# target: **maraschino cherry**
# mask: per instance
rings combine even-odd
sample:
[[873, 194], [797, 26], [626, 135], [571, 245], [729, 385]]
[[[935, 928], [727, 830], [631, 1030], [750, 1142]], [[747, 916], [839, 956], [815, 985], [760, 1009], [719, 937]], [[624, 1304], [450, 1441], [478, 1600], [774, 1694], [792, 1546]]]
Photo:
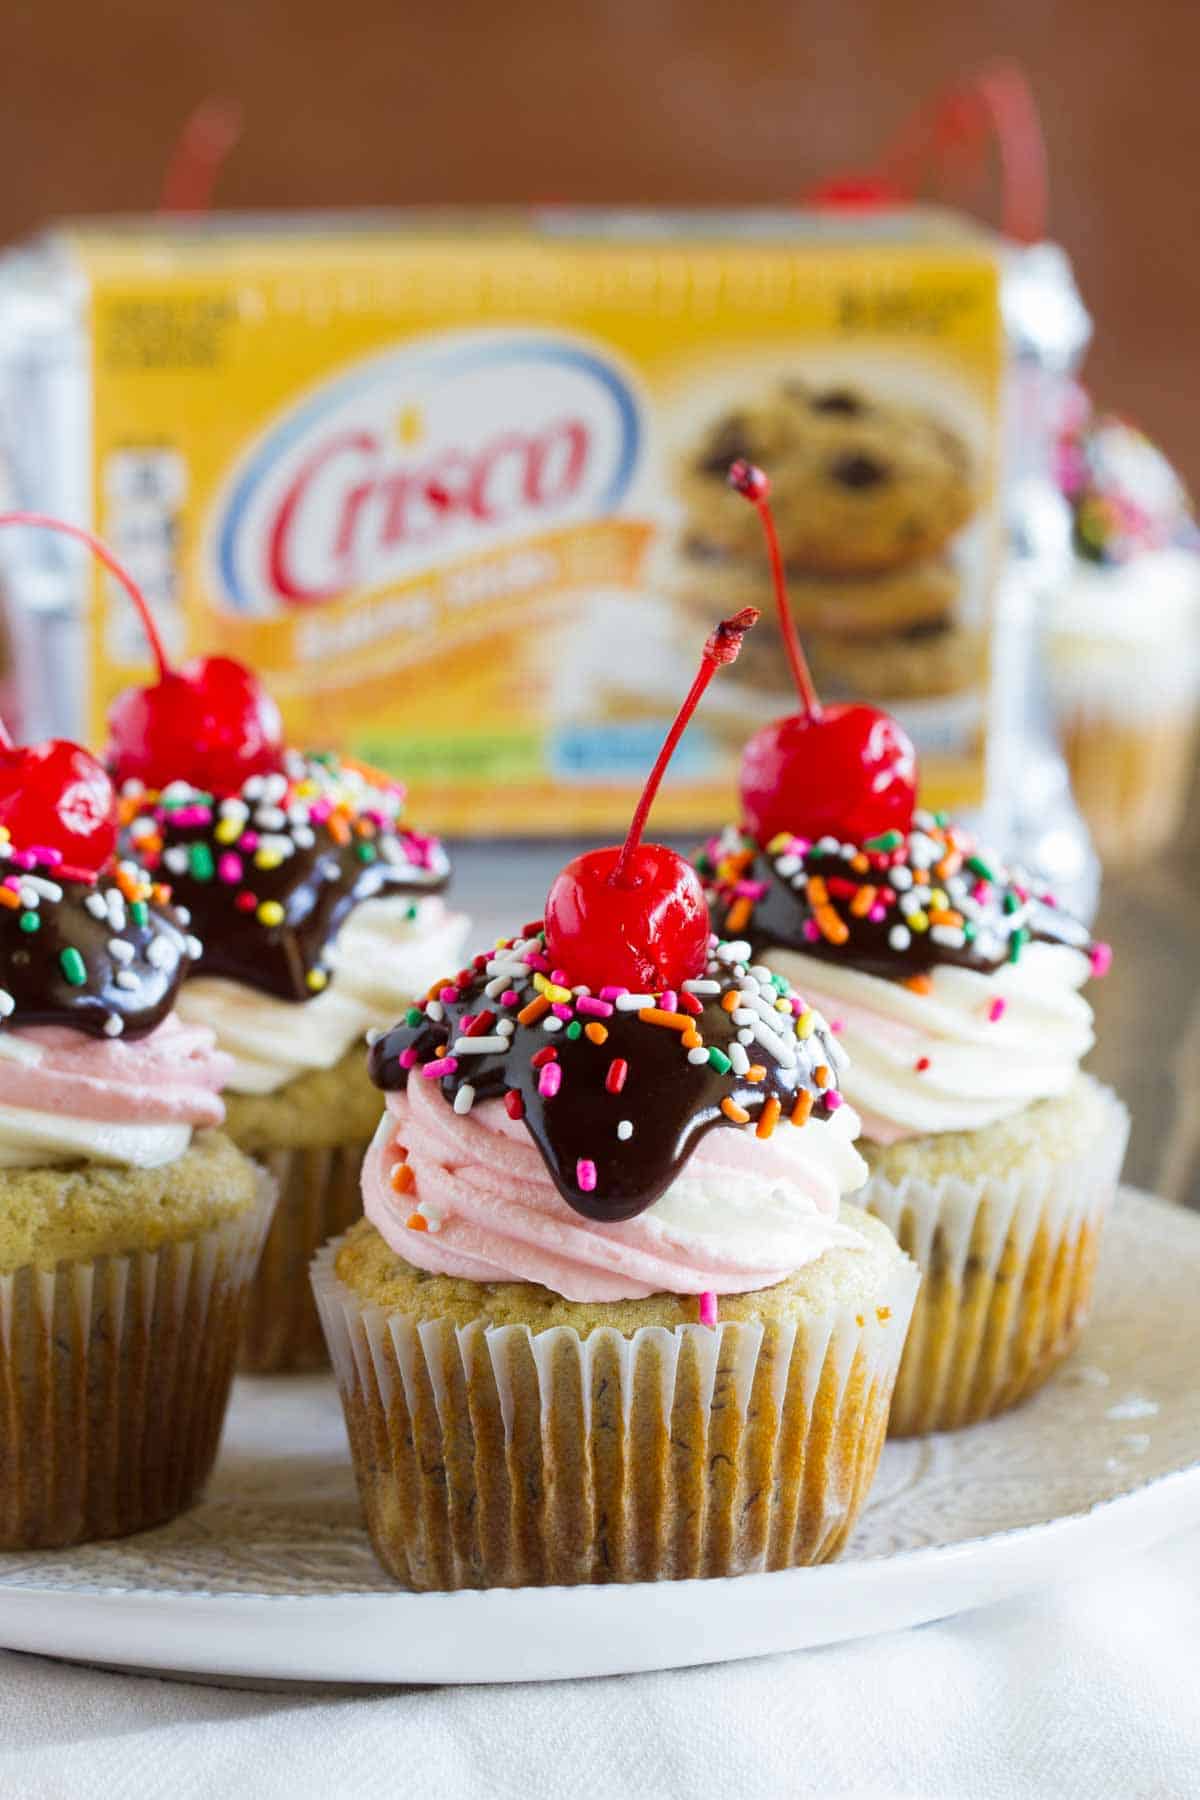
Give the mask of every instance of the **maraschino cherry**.
[[104, 543], [84, 528], [39, 513], [13, 512], [0, 514], [0, 524], [34, 525], [56, 531], [83, 543], [122, 585], [138, 611], [158, 668], [158, 682], [145, 688], [130, 688], [117, 697], [110, 711], [108, 763], [117, 781], [137, 780], [149, 787], [160, 788], [179, 778], [216, 795], [236, 794], [248, 777], [279, 772], [283, 765], [283, 725], [277, 706], [251, 672], [235, 660], [222, 656], [195, 658], [172, 670], [149, 606], [136, 581]]
[[546, 945], [552, 963], [572, 986], [623, 986], [635, 992], [657, 993], [703, 974], [710, 930], [707, 904], [696, 872], [684, 858], [663, 845], [642, 843], [642, 831], [667, 766], [688, 723], [716, 670], [736, 660], [744, 635], [760, 617], [756, 609], [747, 609], [721, 623], [706, 641], [699, 671], [668, 733], [641, 796], [624, 844], [589, 851], [570, 861], [553, 882], [545, 907]]
[[892, 829], [909, 830], [916, 799], [916, 756], [911, 740], [897, 721], [879, 709], [861, 703], [821, 705], [788, 606], [783, 564], [769, 502], [769, 482], [762, 470], [740, 459], [729, 468], [729, 484], [758, 509], [766, 537], [783, 641], [803, 710], [762, 727], [747, 743], [741, 764], [740, 793], [744, 825], [764, 847], [782, 832], [815, 840], [827, 835], [858, 844]]

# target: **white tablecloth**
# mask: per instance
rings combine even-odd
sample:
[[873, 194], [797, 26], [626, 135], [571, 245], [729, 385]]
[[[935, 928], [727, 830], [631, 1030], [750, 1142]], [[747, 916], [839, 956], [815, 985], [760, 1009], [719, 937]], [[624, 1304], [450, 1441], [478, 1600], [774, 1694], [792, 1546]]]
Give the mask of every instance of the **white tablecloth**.
[[517, 1800], [767, 1799], [796, 1793], [994, 1800], [1033, 1795], [1063, 1800], [1172, 1800], [1200, 1794], [1200, 1533], [1128, 1560], [1101, 1581], [1064, 1587], [917, 1630], [822, 1650], [717, 1667], [587, 1682], [495, 1688], [258, 1692], [120, 1676], [0, 1651], [0, 1794], [17, 1800], [192, 1800], [197, 1797], [460, 1800], [478, 1795]]

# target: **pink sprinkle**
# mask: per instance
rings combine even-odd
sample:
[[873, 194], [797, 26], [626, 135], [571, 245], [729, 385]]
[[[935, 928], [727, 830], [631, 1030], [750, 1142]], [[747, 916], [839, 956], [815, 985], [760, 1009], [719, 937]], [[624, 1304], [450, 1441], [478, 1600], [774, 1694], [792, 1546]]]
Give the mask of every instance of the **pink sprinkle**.
[[829, 1111], [836, 1111], [843, 1103], [842, 1097], [839, 1091], [835, 1089], [830, 1089], [825, 1091], [822, 1097]]
[[219, 878], [224, 882], [234, 885], [242, 880], [244, 866], [242, 860], [236, 855], [230, 852], [225, 852], [220, 858], [217, 865]]
[[793, 1016], [798, 1017], [803, 1011], [807, 1010], [804, 1001], [797, 995], [793, 994], [790, 998], [789, 1003]]
[[34, 844], [31, 848], [31, 853], [41, 864], [56, 867], [63, 862], [63, 853], [59, 849], [48, 846]]
[[436, 1079], [456, 1073], [458, 1068], [458, 1060], [452, 1056], [446, 1056], [429, 1062], [422, 1066], [421, 1074], [428, 1079]]
[[989, 898], [990, 892], [990, 885], [985, 881], [980, 879], [972, 889], [972, 897], [979, 902], [984, 902]]
[[991, 1003], [988, 1013], [989, 1022], [997, 1022], [1003, 1017], [1006, 1010], [1006, 1002], [1003, 998], [997, 997]]
[[600, 989], [600, 998], [605, 1001], [613, 1002], [630, 991], [627, 986], [613, 985], [606, 985]]
[[699, 1321], [701, 1325], [711, 1329], [717, 1325], [717, 1298], [714, 1291], [705, 1291], [699, 1297]]
[[11, 860], [20, 868], [27, 871], [32, 870], [36, 865], [37, 859], [33, 851], [13, 851]]
[[517, 1004], [520, 997], [516, 990], [508, 989], [501, 994], [500, 999], [503, 1006], [509, 1007]]
[[569, 985], [565, 971], [561, 969], [556, 969], [551, 972], [550, 979], [555, 985], [565, 986]]
[[670, 1012], [678, 1011], [678, 996], [675, 990], [668, 989], [663, 992], [660, 998], [661, 1009]]
[[333, 802], [328, 800], [321, 800], [310, 805], [309, 811], [310, 821], [316, 824], [325, 824], [333, 811]]
[[802, 929], [805, 940], [809, 942], [815, 942], [819, 940], [820, 934], [820, 929], [812, 918], [804, 921]]
[[1102, 978], [1109, 972], [1113, 959], [1113, 952], [1110, 944], [1103, 941], [1096, 941], [1092, 947], [1090, 958], [1092, 973], [1097, 978]]
[[20, 878], [15, 875], [9, 875], [4, 878], [3, 885], [8, 889], [12, 891], [19, 891], [21, 884]]
[[256, 832], [248, 831], [243, 834], [239, 841], [239, 848], [247, 854], [253, 854], [259, 846], [259, 837]]
[[1051, 908], [1057, 908], [1058, 904], [1056, 897], [1052, 892], [1048, 891], [1041, 894], [1040, 898], [1043, 904]]
[[526, 965], [544, 974], [549, 974], [549, 964], [546, 958], [534, 951], [526, 952], [522, 960]]
[[595, 1190], [597, 1183], [597, 1173], [594, 1161], [586, 1158], [581, 1158], [577, 1160], [576, 1171], [577, 1184], [581, 1192], [591, 1192]]
[[868, 915], [869, 921], [877, 924], [883, 922], [886, 917], [886, 907], [877, 903], [870, 908]]
[[440, 990], [438, 997], [442, 1004], [447, 1005], [451, 1005], [457, 1002], [459, 998], [459, 990], [453, 986], [447, 985]]
[[830, 1029], [833, 1034], [838, 1035], [843, 1034], [845, 1027], [845, 1021], [843, 1017], [837, 1017], [830, 1021]]
[[544, 1064], [539, 1073], [538, 1091], [542, 1097], [551, 1098], [557, 1095], [561, 1086], [562, 1078], [562, 1069], [560, 1064], [555, 1061]]
[[608, 1017], [612, 1015], [614, 1009], [611, 1003], [589, 995], [579, 997], [575, 1003], [577, 1012], [596, 1017]]
[[551, 1011], [554, 1016], [565, 1022], [569, 1022], [573, 1017], [572, 1009], [568, 1004], [556, 1002], [551, 1004]]
[[175, 809], [171, 816], [173, 825], [184, 827], [202, 826], [211, 823], [213, 815], [211, 808], [198, 805], [192, 805]]
[[417, 1063], [417, 1052], [414, 1046], [409, 1046], [400, 1053], [399, 1060], [401, 1067], [406, 1069], [410, 1069]]
[[733, 886], [733, 891], [736, 897], [744, 897], [754, 901], [763, 899], [768, 891], [768, 884], [763, 881], [738, 880]]

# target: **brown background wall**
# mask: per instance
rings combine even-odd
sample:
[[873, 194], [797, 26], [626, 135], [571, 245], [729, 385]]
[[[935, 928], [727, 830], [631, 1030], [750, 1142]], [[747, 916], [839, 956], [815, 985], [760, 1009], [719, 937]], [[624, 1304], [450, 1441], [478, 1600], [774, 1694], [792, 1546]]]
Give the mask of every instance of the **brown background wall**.
[[1071, 252], [1100, 330], [1089, 373], [1102, 399], [1140, 417], [1200, 484], [1200, 425], [1192, 393], [1193, 339], [1200, 310], [1200, 243], [1194, 226], [1200, 162], [1200, 9], [1185, 0], [934, 0], [846, 0], [814, 7], [777, 0], [593, 0], [592, 6], [483, 0], [409, 6], [386, 0], [7, 0], [0, 78], [0, 239], [20, 235], [55, 213], [147, 207], [156, 200], [166, 154], [182, 118], [206, 94], [230, 95], [245, 106], [245, 133], [221, 182], [220, 201], [234, 207], [363, 204], [433, 200], [786, 200], [827, 171], [867, 160], [919, 99], [963, 69], [1001, 53], [1023, 59], [1037, 89], [1050, 148], [1054, 232]]

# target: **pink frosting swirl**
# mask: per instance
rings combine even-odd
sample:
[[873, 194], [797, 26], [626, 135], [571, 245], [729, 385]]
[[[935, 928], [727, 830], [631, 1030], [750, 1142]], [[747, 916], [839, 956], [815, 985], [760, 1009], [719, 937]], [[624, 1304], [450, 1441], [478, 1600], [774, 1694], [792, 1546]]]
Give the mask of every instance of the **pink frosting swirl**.
[[142, 1038], [99, 1040], [62, 1026], [30, 1027], [4, 1033], [5, 1038], [36, 1050], [36, 1060], [18, 1060], [0, 1053], [0, 1106], [48, 1115], [114, 1124], [177, 1124], [207, 1126], [221, 1124], [225, 1112], [219, 1093], [232, 1070], [233, 1059], [215, 1049], [215, 1035], [206, 1027], [185, 1025], [172, 1015]]
[[[387, 1112], [363, 1166], [365, 1214], [403, 1260], [433, 1273], [482, 1281], [514, 1280], [540, 1283], [572, 1301], [599, 1302], [664, 1293], [687, 1294], [743, 1292], [773, 1285], [835, 1244], [859, 1245], [858, 1234], [836, 1220], [841, 1193], [860, 1184], [866, 1171], [851, 1142], [856, 1122], [849, 1107], [830, 1121], [779, 1131], [767, 1141], [730, 1129], [715, 1129], [702, 1139], [679, 1180], [655, 1206], [625, 1223], [601, 1224], [581, 1217], [560, 1197], [524, 1124], [510, 1119], [499, 1100], [478, 1104], [466, 1115], [457, 1115], [433, 1085], [418, 1081], [388, 1095]], [[397, 1192], [392, 1173], [406, 1161], [412, 1184]], [[427, 1223], [423, 1231], [406, 1224], [415, 1215]]]

